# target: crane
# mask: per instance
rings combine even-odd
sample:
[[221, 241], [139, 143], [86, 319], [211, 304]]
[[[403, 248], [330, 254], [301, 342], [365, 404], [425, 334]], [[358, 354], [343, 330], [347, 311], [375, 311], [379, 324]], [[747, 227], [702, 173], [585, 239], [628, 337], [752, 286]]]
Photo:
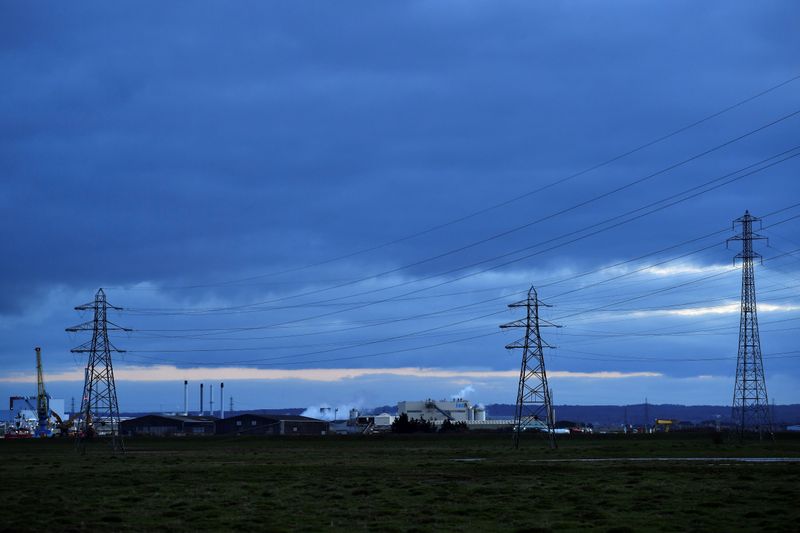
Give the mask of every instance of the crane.
[[36, 346], [35, 350], [36, 354], [37, 372], [37, 406], [38, 426], [35, 434], [40, 437], [46, 437], [51, 436], [51, 431], [49, 428], [50, 412], [49, 403], [50, 397], [45, 390], [41, 357], [41, 348]]

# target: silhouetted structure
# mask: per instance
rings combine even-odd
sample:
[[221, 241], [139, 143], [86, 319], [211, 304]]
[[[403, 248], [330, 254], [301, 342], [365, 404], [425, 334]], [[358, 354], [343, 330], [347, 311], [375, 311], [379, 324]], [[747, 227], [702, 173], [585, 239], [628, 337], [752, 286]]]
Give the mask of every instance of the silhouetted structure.
[[526, 318], [499, 326], [503, 328], [525, 328], [525, 334], [523, 338], [506, 346], [507, 349], [523, 349], [516, 407], [514, 433], [514, 446], [518, 449], [520, 433], [527, 430], [544, 430], [548, 433], [551, 449], [556, 447], [554, 432], [552, 403], [545, 368], [543, 347], [554, 348], [542, 340], [540, 333], [540, 326], [560, 327], [539, 318], [539, 306], [548, 306], [539, 301], [535, 288], [531, 286], [526, 300], [509, 304], [509, 308], [525, 307], [526, 311]]
[[[110, 436], [113, 449], [124, 451], [124, 445], [119, 432], [119, 412], [111, 356], [111, 352], [125, 352], [114, 347], [108, 338], [108, 330], [131, 331], [107, 320], [107, 309], [122, 310], [107, 303], [105, 294], [102, 288], [97, 291], [94, 301], [74, 308], [79, 311], [92, 310], [94, 315], [91, 321], [66, 329], [67, 332], [93, 331], [91, 340], [70, 351], [74, 353], [89, 353], [88, 362], [85, 371], [85, 383], [80, 412], [76, 424], [79, 445], [85, 444], [85, 440], [98, 436]], [[82, 452], [86, 448], [81, 446]]]
[[216, 419], [216, 434], [253, 435], [288, 435], [303, 436], [326, 435], [329, 431], [329, 422], [298, 415], [265, 415], [253, 413], [244, 413], [224, 419]]
[[729, 240], [742, 241], [742, 251], [735, 256], [734, 264], [737, 258], [742, 260], [742, 281], [740, 322], [737, 365], [732, 408], [732, 417], [737, 430], [742, 437], [749, 431], [757, 431], [760, 438], [764, 432], [772, 433], [771, 419], [763, 366], [758, 324], [753, 259], [762, 256], [753, 250], [753, 240], [766, 238], [753, 233], [753, 222], [761, 220], [751, 215], [747, 210], [743, 216], [735, 220], [734, 224], [741, 224], [742, 232]]
[[214, 434], [216, 419], [210, 416], [162, 415], [161, 414], [146, 415], [122, 421], [120, 425], [122, 435], [131, 436], [147, 435], [152, 436], [209, 436]]

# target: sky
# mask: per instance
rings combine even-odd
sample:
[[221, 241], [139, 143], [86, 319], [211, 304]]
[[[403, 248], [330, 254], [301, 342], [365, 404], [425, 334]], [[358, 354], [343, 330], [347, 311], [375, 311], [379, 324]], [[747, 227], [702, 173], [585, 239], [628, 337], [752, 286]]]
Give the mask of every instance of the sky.
[[796, 341], [800, 316], [800, 66], [799, 4], [791, 1], [578, 2], [452, 1], [366, 2], [83, 2], [78, 5], [0, 1], [0, 397], [35, 394], [35, 346], [41, 346], [48, 391], [55, 398], [80, 399], [87, 354], [70, 353], [92, 335], [64, 331], [93, 317], [76, 309], [103, 288], [111, 304], [110, 320], [133, 331], [111, 331], [114, 367], [121, 411], [183, 410], [183, 379], [190, 380], [190, 411], [199, 409], [199, 383], [225, 387], [224, 402], [240, 409], [318, 406], [366, 407], [463, 394], [478, 403], [515, 403], [521, 353], [504, 348], [522, 334], [498, 326], [522, 318], [522, 309], [506, 307], [537, 287], [543, 319], [562, 327], [542, 327], [549, 380], [556, 404], [672, 403], [728, 405], [732, 399], [737, 350], [741, 280], [733, 222], [747, 210], [760, 218], [756, 274], [762, 347], [769, 399], [779, 404], [800, 403], [800, 355]]

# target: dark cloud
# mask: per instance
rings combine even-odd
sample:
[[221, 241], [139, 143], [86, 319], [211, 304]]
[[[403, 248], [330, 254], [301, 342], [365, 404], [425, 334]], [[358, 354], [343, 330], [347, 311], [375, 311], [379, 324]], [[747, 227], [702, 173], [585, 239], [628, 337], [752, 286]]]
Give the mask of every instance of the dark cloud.
[[[621, 193], [464, 251], [422, 261], [551, 214], [694, 155], [800, 108], [795, 82], [678, 136], [560, 186], [419, 237], [309, 269], [295, 269], [403, 237], [538, 188], [672, 131], [795, 75], [800, 38], [792, 23], [798, 13], [794, 4], [620, 2], [610, 6], [513, 2], [302, 3], [266, 4], [254, 2], [225, 8], [206, 3], [3, 6], [0, 18], [0, 168], [3, 174], [0, 199], [0, 314], [6, 321], [0, 360], [14, 370], [28, 364], [16, 358], [35, 330], [67, 350], [62, 328], [71, 322], [69, 306], [89, 299], [98, 286], [109, 286], [118, 304], [135, 307], [225, 306], [285, 297], [413, 264], [402, 273], [295, 299], [301, 305], [431, 276], [429, 281], [355, 296], [343, 302], [393, 297], [464, 273], [453, 269], [487, 260], [473, 271], [503, 262], [488, 259], [580, 230], [790, 148], [800, 128], [796, 117]], [[505, 286], [510, 294], [534, 282], [640, 255], [724, 227], [745, 209], [765, 214], [796, 202], [800, 188], [795, 160], [621, 227], [510, 265], [499, 278], [482, 277], [437, 288], [432, 294]], [[182, 316], [130, 317], [139, 327], [166, 328], [263, 325], [316, 315], [315, 308], [190, 319]], [[487, 341], [398, 354], [390, 361], [399, 365], [507, 365], [486, 356], [503, 343], [492, 336]], [[474, 295], [377, 304], [328, 317], [358, 324], [379, 317], [408, 316], [476, 301]], [[322, 340], [343, 345], [427, 328], [427, 320], [411, 320], [366, 334], [356, 330]], [[695, 256], [699, 264], [727, 263], [731, 253], [719, 248]], [[639, 282], [593, 295], [602, 301], [647, 285]], [[166, 340], [134, 338], [132, 349], [160, 349]], [[786, 284], [796, 270], [789, 264], [769, 280]], [[292, 273], [221, 285], [216, 283], [288, 270]], [[609, 362], [573, 361], [576, 368], [606, 368]], [[503, 304], [494, 302], [466, 310], [483, 315]], [[399, 351], [415, 343], [399, 340], [385, 345]], [[369, 348], [343, 350], [355, 356], [382, 350]], [[65, 308], [41, 314], [41, 305]], [[786, 225], [787, 248], [795, 226]], [[202, 361], [229, 358], [210, 353]]]

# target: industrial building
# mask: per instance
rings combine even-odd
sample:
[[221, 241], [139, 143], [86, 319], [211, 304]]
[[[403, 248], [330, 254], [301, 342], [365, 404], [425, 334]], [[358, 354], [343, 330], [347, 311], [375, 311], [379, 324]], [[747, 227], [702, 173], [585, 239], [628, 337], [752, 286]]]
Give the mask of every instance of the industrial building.
[[126, 436], [147, 435], [158, 436], [211, 435], [215, 434], [215, 418], [206, 416], [160, 415], [146, 415], [121, 421], [121, 434]]
[[428, 399], [423, 401], [402, 401], [398, 403], [398, 415], [406, 414], [411, 419], [423, 419], [435, 422], [441, 422], [448, 420], [455, 422], [486, 421], [486, 410], [481, 404], [474, 406], [467, 399], [441, 400], [436, 400]]
[[328, 422], [298, 415], [266, 415], [246, 413], [222, 419], [215, 420], [216, 434], [251, 435], [326, 435], [330, 431]]
[[485, 407], [481, 404], [474, 405], [467, 399], [439, 400], [427, 399], [423, 401], [404, 401], [398, 402], [398, 415], [406, 414], [409, 419], [422, 419], [433, 422], [434, 426], [440, 426], [446, 419], [454, 423], [461, 422], [465, 423], [468, 429], [488, 431], [507, 430], [514, 427], [514, 419], [487, 419], [487, 413]]
[[3, 423], [3, 433], [6, 438], [48, 437], [58, 434], [68, 434], [71, 425], [66, 416], [63, 399], [52, 399], [45, 388], [42, 365], [41, 347], [36, 347], [37, 391], [36, 396], [11, 396], [9, 400], [9, 409], [0, 411], [0, 419]]
[[[38, 396], [10, 396], [9, 401], [9, 409], [0, 411], [0, 422], [18, 436], [27, 435], [34, 436], [40, 427]], [[52, 399], [47, 397], [47, 406], [50, 416], [45, 418], [46, 422], [44, 426], [48, 435], [61, 433], [66, 427], [64, 423], [69, 418], [65, 412], [65, 401], [61, 399]]]
[[390, 427], [397, 417], [384, 412], [373, 416], [372, 421], [375, 427], [380, 428]]
[[344, 435], [349, 434], [364, 434], [383, 433], [390, 432], [392, 425], [397, 417], [388, 413], [373, 414], [365, 415], [361, 414], [358, 409], [351, 409], [347, 420], [336, 420], [331, 422], [329, 426], [332, 433]]

